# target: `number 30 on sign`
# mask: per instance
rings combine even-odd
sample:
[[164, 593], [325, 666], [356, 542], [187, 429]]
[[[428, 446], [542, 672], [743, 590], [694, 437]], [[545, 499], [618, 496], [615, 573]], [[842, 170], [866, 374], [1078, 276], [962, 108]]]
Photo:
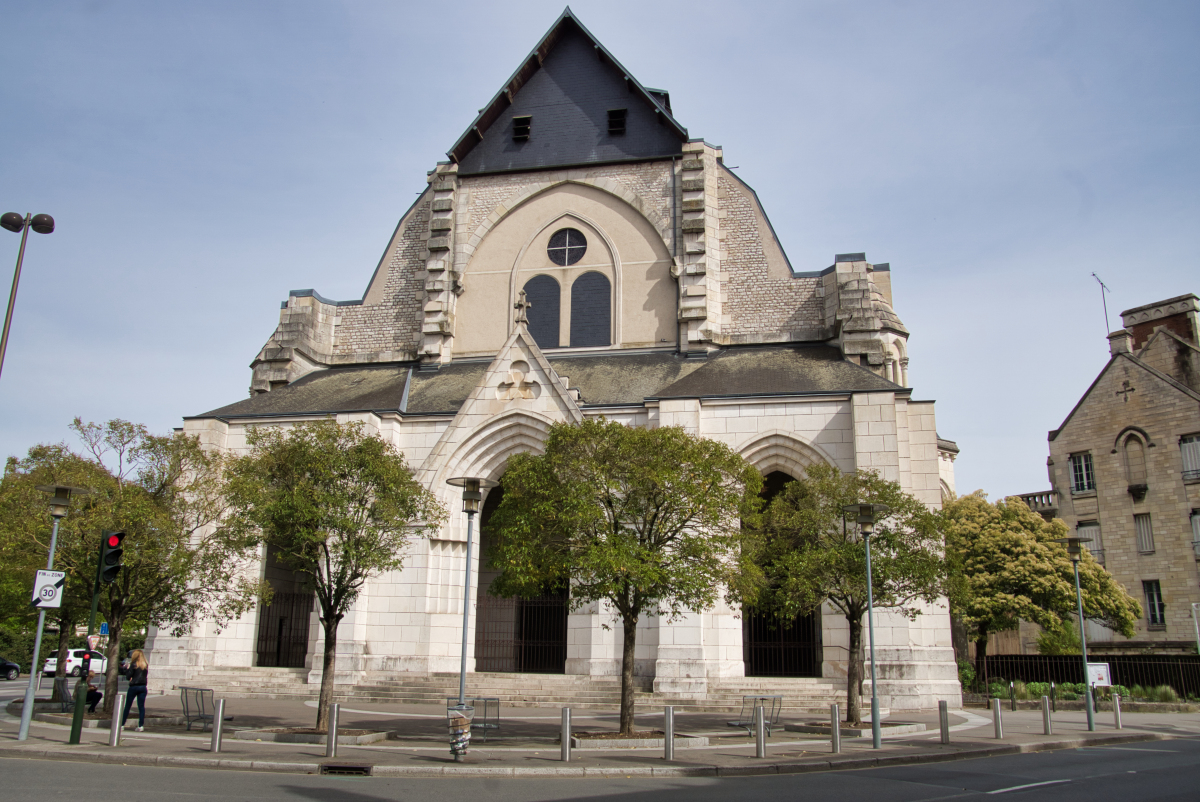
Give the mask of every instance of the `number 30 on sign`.
[[57, 608], [61, 607], [63, 593], [65, 582], [65, 572], [44, 570], [37, 570], [32, 597], [32, 606], [39, 608]]

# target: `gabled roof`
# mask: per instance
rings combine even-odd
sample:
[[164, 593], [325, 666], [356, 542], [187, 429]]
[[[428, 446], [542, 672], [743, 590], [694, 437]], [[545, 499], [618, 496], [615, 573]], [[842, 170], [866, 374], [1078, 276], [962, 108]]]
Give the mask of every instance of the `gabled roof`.
[[[588, 61], [597, 69], [588, 78], [604, 77], [622, 84], [626, 92], [640, 107], [638, 111], [657, 121], [680, 144], [688, 139], [687, 130], [672, 116], [668, 94], [664, 91], [645, 87], [591, 34], [567, 7], [501, 89], [489, 102], [448, 152], [449, 159], [462, 165], [472, 151], [490, 134], [495, 138], [505, 121], [505, 112], [512, 107], [522, 89], [543, 71], [543, 65], [557, 46], [566, 41], [573, 42], [579, 37], [596, 58]], [[627, 160], [620, 158], [605, 158], [603, 154], [576, 160], [577, 163]], [[492, 164], [485, 168], [459, 172], [488, 172], [519, 167]], [[539, 121], [535, 118], [533, 138], [538, 137]], [[531, 167], [556, 166], [548, 164], [538, 164]], [[654, 150], [663, 150], [659, 142]]]
[[1111, 357], [1109, 361], [1089, 386], [1063, 421], [1061, 425], [1048, 433], [1048, 440], [1053, 442], [1084, 404], [1101, 380], [1119, 359], [1126, 359], [1153, 376], [1196, 401], [1200, 401], [1200, 394], [1168, 375], [1151, 366], [1137, 357], [1129, 353], [1119, 353]]

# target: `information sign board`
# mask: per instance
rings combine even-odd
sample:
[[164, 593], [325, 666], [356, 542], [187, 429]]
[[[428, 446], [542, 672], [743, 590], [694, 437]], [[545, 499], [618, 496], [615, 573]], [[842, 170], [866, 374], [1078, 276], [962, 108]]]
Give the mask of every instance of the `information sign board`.
[[1110, 668], [1108, 663], [1091, 663], [1087, 663], [1088, 685], [1092, 687], [1099, 686], [1112, 686]]

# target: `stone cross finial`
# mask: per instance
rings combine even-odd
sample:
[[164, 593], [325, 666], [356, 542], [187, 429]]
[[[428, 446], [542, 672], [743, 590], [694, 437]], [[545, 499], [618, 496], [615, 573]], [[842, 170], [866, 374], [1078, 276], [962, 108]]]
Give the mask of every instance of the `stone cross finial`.
[[526, 300], [526, 291], [520, 290], [518, 300], [513, 306], [517, 310], [514, 321], [518, 324], [528, 324], [527, 309], [532, 307], [532, 303]]

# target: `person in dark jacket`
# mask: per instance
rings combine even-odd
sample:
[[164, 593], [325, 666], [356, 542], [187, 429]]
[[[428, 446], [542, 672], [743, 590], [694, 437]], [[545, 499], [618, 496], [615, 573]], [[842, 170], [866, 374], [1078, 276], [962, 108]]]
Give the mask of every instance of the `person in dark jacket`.
[[87, 685], [87, 692], [86, 696], [87, 712], [91, 713], [95, 713], [97, 704], [103, 699], [103, 693], [98, 690], [98, 686], [94, 671], [89, 671]]
[[141, 649], [132, 651], [130, 658], [130, 666], [128, 672], [129, 686], [122, 719], [122, 728], [127, 721], [134, 699], [137, 699], [139, 716], [137, 729], [138, 733], [144, 730], [145, 714], [145, 703], [147, 695], [148, 671], [148, 663]]

